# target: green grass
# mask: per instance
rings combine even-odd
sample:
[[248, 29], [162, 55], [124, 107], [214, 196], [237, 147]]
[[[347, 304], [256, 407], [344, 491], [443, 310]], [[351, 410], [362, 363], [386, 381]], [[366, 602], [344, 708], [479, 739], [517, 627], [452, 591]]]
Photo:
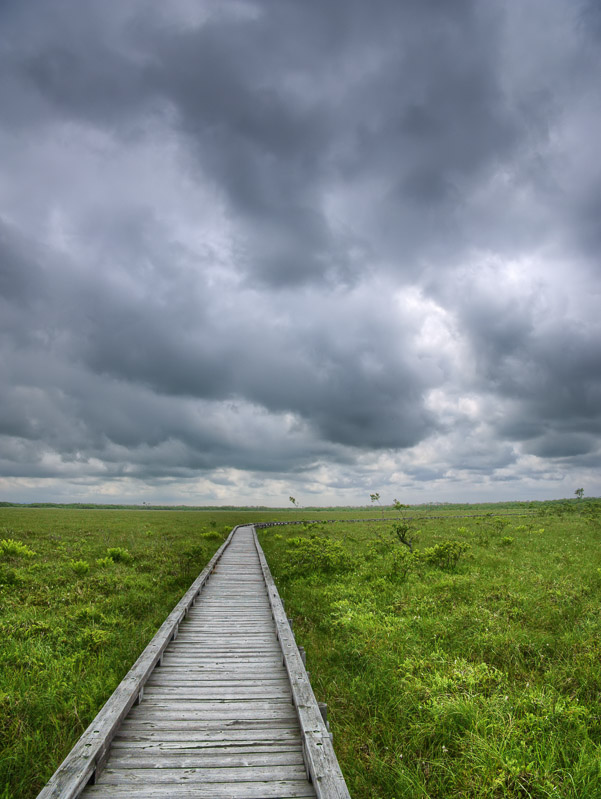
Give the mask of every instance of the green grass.
[[[601, 797], [601, 576], [599, 503], [542, 507], [543, 514], [526, 517], [421, 520], [415, 558], [386, 529], [389, 524], [334, 524], [315, 529], [269, 528], [259, 534], [299, 640], [306, 650], [317, 698], [328, 702], [336, 750], [353, 799], [394, 799], [423, 797]], [[443, 542], [451, 540], [469, 546], [454, 567], [439, 557]], [[307, 570], [305, 555], [310, 554], [315, 568]]]
[[[601, 797], [600, 748], [601, 738], [601, 567], [598, 504], [574, 501], [530, 506], [514, 502], [499, 506], [423, 506], [406, 511], [421, 532], [414, 548], [422, 556], [406, 558], [407, 549], [387, 533], [395, 513], [382, 509], [121, 510], [0, 507], [0, 799], [33, 799], [122, 678], [230, 529], [240, 522], [334, 518], [340, 521], [308, 530], [299, 525], [269, 528], [259, 533], [300, 642], [308, 649], [308, 663], [318, 698], [328, 702], [336, 749], [353, 799], [419, 797]], [[450, 539], [470, 546], [453, 568], [441, 555], [440, 545]], [[531, 516], [455, 518], [466, 514], [522, 511]], [[379, 519], [351, 524], [343, 519]]]

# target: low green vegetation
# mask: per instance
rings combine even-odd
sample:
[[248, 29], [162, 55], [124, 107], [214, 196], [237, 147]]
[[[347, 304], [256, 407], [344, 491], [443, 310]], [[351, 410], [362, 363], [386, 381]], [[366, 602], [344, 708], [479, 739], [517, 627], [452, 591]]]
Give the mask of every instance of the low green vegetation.
[[521, 797], [601, 797], [601, 502], [581, 500], [537, 506], [533, 515], [403, 520], [393, 523], [313, 525], [263, 529], [259, 535], [299, 641], [305, 649], [317, 698], [328, 703], [336, 750], [353, 799], [413, 799], [417, 797]]

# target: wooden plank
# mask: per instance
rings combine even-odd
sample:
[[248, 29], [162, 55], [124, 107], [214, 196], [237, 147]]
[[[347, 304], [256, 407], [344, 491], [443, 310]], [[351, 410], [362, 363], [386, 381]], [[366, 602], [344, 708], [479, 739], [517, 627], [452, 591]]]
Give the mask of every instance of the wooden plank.
[[87, 789], [87, 795], [94, 799], [257, 799], [303, 799], [315, 796], [313, 788], [306, 779], [293, 780], [271, 781], [241, 783], [237, 781], [228, 783], [196, 784], [192, 787], [179, 785], [175, 794], [173, 787], [148, 782], [142, 786], [92, 786]]
[[[267, 730], [282, 727], [298, 731], [298, 720], [296, 716], [283, 718], [251, 718], [247, 719], [231, 718], [203, 719], [202, 731], [213, 730], [221, 731], [233, 728], [243, 730]], [[163, 730], [176, 732], [192, 730], [199, 734], [199, 725], [197, 719], [166, 719], [161, 717], [150, 719], [125, 719], [122, 726], [123, 731], [134, 731], [142, 732]]]
[[159, 697], [144, 698], [143, 705], [136, 707], [132, 712], [132, 718], [134, 714], [142, 716], [152, 711], [163, 709], [169, 712], [173, 711], [192, 712], [196, 710], [200, 712], [212, 711], [219, 712], [231, 709], [236, 712], [245, 712], [251, 708], [258, 712], [269, 711], [273, 708], [277, 708], [281, 705], [292, 705], [289, 696], [285, 698], [279, 697], [258, 699], [250, 698], [233, 699], [213, 697], [206, 699], [191, 699], [176, 697], [163, 698]]
[[245, 721], [288, 720], [292, 722], [296, 721], [296, 716], [294, 708], [289, 702], [274, 704], [264, 709], [246, 709], [243, 703], [238, 703], [240, 707], [235, 707], [231, 704], [221, 709], [183, 709], [179, 710], [167, 707], [145, 708], [143, 719], [150, 722], [159, 721], [188, 721], [197, 723], [207, 721], [222, 721], [233, 720], [239, 723]]
[[256, 690], [266, 690], [284, 692], [290, 697], [290, 688], [280, 673], [271, 679], [250, 680], [241, 674], [237, 678], [213, 679], [204, 680], [192, 679], [186, 673], [185, 678], [174, 673], [166, 676], [160, 681], [154, 680], [146, 684], [144, 698], [158, 695], [162, 690], [168, 694], [177, 694], [197, 689], [203, 691], [237, 690], [242, 688], [249, 691]]
[[111, 745], [111, 760], [118, 752], [135, 752], [156, 755], [175, 753], [194, 754], [201, 753], [215, 755], [220, 753], [233, 754], [280, 752], [302, 752], [300, 735], [285, 741], [279, 741], [257, 742], [252, 740], [232, 742], [228, 740], [219, 742], [212, 741], [198, 742], [194, 739], [186, 741], [179, 740], [171, 741], [158, 740], [154, 741], [120, 740], [114, 739]]
[[157, 730], [136, 731], [131, 728], [125, 731], [121, 728], [117, 733], [113, 741], [113, 746], [137, 743], [152, 745], [187, 744], [192, 741], [196, 747], [228, 745], [237, 744], [268, 745], [301, 741], [300, 728], [279, 727], [275, 726], [248, 729], [231, 726], [225, 729], [219, 728], [212, 729], [206, 728], [190, 730], [171, 730], [167, 729]]
[[262, 767], [288, 765], [303, 766], [304, 762], [301, 748], [299, 747], [292, 751], [286, 752], [269, 751], [265, 752], [251, 752], [233, 753], [229, 750], [225, 751], [198, 752], [193, 750], [183, 750], [157, 753], [156, 751], [147, 752], [143, 751], [111, 750], [110, 769], [170, 769], [241, 768], [261, 766]]
[[221, 658], [207, 656], [205, 657], [183, 656], [174, 656], [167, 661], [168, 665], [178, 666], [188, 668], [196, 667], [211, 670], [216, 669], [224, 669], [237, 666], [245, 666], [248, 672], [253, 669], [262, 671], [263, 669], [276, 668], [282, 663], [282, 656], [265, 657], [253, 659], [247, 655], [223, 657]]
[[[165, 672], [165, 680], [176, 685], [178, 680], [183, 673], [194, 682], [205, 677], [210, 681], [228, 680], [237, 681], [245, 679], [248, 674], [248, 669], [241, 665], [231, 663], [227, 664], [221, 663], [216, 666], [209, 667], [192, 665], [188, 666], [184, 672], [179, 668], [174, 666], [163, 666], [161, 670]], [[280, 680], [286, 673], [281, 661], [267, 668], [262, 668], [260, 672], [262, 680]]]
[[216, 640], [204, 640], [189, 639], [177, 640], [177, 646], [171, 645], [169, 651], [165, 654], [177, 654], [181, 651], [203, 653], [201, 652], [221, 651], [236, 654], [242, 651], [249, 651], [264, 655], [270, 655], [278, 651], [277, 643], [274, 637], [271, 641], [261, 638], [254, 643], [251, 638], [239, 639], [235, 641], [224, 640], [220, 642]]
[[183, 630], [178, 636], [177, 645], [191, 644], [197, 646], [219, 646], [219, 648], [245, 646], [249, 645], [254, 648], [259, 647], [270, 647], [275, 641], [275, 636], [273, 631], [252, 634], [248, 633], [243, 634], [225, 633], [221, 632], [218, 634], [205, 634], [191, 630]]
[[201, 685], [171, 687], [167, 686], [146, 686], [143, 700], [145, 704], [151, 699], [157, 699], [163, 702], [173, 699], [180, 700], [208, 700], [212, 699], [233, 700], [244, 700], [284, 698], [290, 702], [290, 690], [288, 686], [280, 686], [276, 685], [272, 687], [260, 686], [248, 686], [241, 682], [237, 688], [230, 685], [219, 687], [213, 685], [206, 687]]
[[99, 781], [98, 785], [144, 785], [150, 780], [156, 784], [163, 784], [176, 785], [184, 783], [190, 785], [229, 782], [251, 782], [306, 779], [304, 764], [289, 766], [261, 766], [241, 768], [183, 768], [153, 769], [151, 776], [148, 769], [115, 769], [108, 767], [104, 770]]

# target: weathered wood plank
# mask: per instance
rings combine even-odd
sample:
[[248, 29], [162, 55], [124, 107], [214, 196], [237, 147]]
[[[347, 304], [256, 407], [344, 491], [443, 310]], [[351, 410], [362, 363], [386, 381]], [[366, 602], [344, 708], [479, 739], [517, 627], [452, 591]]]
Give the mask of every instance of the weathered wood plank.
[[168, 721], [193, 721], [197, 723], [207, 721], [221, 721], [234, 720], [238, 723], [245, 721], [260, 720], [289, 720], [293, 723], [296, 719], [294, 708], [289, 702], [272, 705], [268, 708], [259, 710], [255, 709], [245, 709], [244, 706], [236, 707], [229, 706], [222, 709], [186, 709], [178, 710], [160, 707], [147, 709], [142, 718], [148, 722], [161, 720]]
[[[248, 719], [228, 718], [204, 719], [202, 725], [202, 730], [229, 730], [233, 728], [243, 730], [267, 730], [281, 727], [293, 730], [298, 730], [298, 720], [295, 715], [293, 718], [258, 718]], [[163, 730], [176, 732], [190, 730], [199, 732], [198, 720], [192, 719], [166, 719], [162, 718], [148, 719], [128, 719], [123, 722], [123, 731], [134, 731], [142, 732]]]
[[301, 741], [299, 726], [290, 728], [283, 726], [268, 725], [261, 728], [254, 727], [249, 729], [230, 726], [224, 729], [220, 727], [212, 729], [205, 727], [201, 729], [187, 730], [171, 730], [167, 729], [157, 730], [136, 731], [131, 728], [125, 732], [121, 727], [113, 740], [113, 746], [124, 745], [137, 742], [142, 744], [153, 745], [187, 744], [192, 741], [196, 747], [206, 747], [237, 744], [268, 745]]
[[231, 710], [236, 713], [269, 712], [278, 708], [292, 704], [289, 697], [285, 700], [281, 697], [256, 699], [250, 698], [235, 699], [210, 697], [206, 699], [182, 699], [177, 697], [164, 699], [160, 698], [144, 698], [143, 706], [139, 707], [132, 711], [132, 718], [136, 715], [143, 717], [153, 711], [165, 710], [167, 712], [193, 712], [197, 711], [202, 712], [222, 712]]
[[299, 748], [293, 751], [285, 752], [270, 751], [261, 753], [253, 752], [233, 753], [229, 750], [208, 753], [189, 750], [174, 751], [166, 753], [115, 750], [111, 750], [110, 767], [124, 769], [170, 769], [241, 768], [261, 766], [262, 767], [289, 765], [300, 766], [304, 765], [302, 752]]
[[[248, 673], [248, 669], [231, 664], [219, 664], [218, 666], [200, 667], [191, 666], [186, 669], [186, 675], [195, 682], [205, 676], [211, 681], [227, 680], [238, 681], [243, 680]], [[263, 680], [280, 680], [285, 670], [280, 662], [268, 668], [261, 669], [261, 676]], [[174, 667], [163, 667], [166, 673], [165, 680], [165, 684], [171, 684], [171, 681], [177, 681], [182, 673], [181, 670]]]
[[215, 699], [226, 700], [244, 700], [284, 698], [290, 702], [290, 691], [288, 686], [277, 686], [272, 687], [258, 686], [248, 686], [242, 683], [237, 688], [230, 685], [219, 687], [214, 685], [207, 687], [199, 687], [199, 685], [170, 687], [164, 685], [145, 687], [143, 702], [146, 703], [151, 699], [167, 702], [171, 699], [195, 701]]
[[279, 753], [288, 752], [301, 753], [303, 748], [299, 747], [300, 735], [287, 741], [271, 741], [259, 743], [255, 741], [245, 741], [198, 742], [193, 738], [187, 741], [166, 741], [162, 740], [150, 741], [119, 740], [113, 739], [111, 746], [111, 760], [117, 752], [123, 752], [151, 754], [155, 756], [176, 753], [192, 754], [205, 753], [211, 755], [226, 754], [224, 755], [250, 753], [254, 754]]
[[250, 782], [292, 780], [299, 780], [305, 777], [305, 765], [292, 765], [290, 766], [262, 766], [238, 768], [183, 768], [153, 769], [151, 777], [146, 769], [115, 769], [109, 766], [104, 770], [99, 781], [98, 785], [144, 785], [151, 779], [153, 783], [176, 785], [184, 783], [189, 785], [213, 783], [234, 782]]
[[157, 696], [162, 692], [168, 695], [174, 695], [189, 693], [197, 690], [201, 692], [237, 690], [242, 690], [250, 692], [257, 691], [284, 692], [290, 697], [289, 685], [279, 676], [269, 679], [249, 681], [242, 678], [212, 679], [205, 681], [197, 680], [187, 680], [172, 674], [167, 676], [160, 682], [154, 681], [147, 683], [145, 690], [144, 697]]
[[93, 799], [259, 799], [304, 799], [315, 796], [315, 792], [306, 779], [277, 781], [214, 783], [204, 785], [199, 783], [192, 786], [179, 785], [176, 793], [173, 787], [148, 782], [144, 785], [136, 786], [93, 786], [87, 789], [86, 795]]

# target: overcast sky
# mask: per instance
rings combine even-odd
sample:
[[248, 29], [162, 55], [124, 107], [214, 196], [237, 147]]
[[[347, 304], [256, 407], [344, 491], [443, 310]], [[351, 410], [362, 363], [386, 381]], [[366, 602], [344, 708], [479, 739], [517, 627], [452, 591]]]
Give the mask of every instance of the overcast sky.
[[7, 500], [271, 504], [365, 504], [376, 490], [385, 502], [534, 499], [601, 493], [601, 5], [595, 0], [179, 0], [0, 0], [0, 498]]

